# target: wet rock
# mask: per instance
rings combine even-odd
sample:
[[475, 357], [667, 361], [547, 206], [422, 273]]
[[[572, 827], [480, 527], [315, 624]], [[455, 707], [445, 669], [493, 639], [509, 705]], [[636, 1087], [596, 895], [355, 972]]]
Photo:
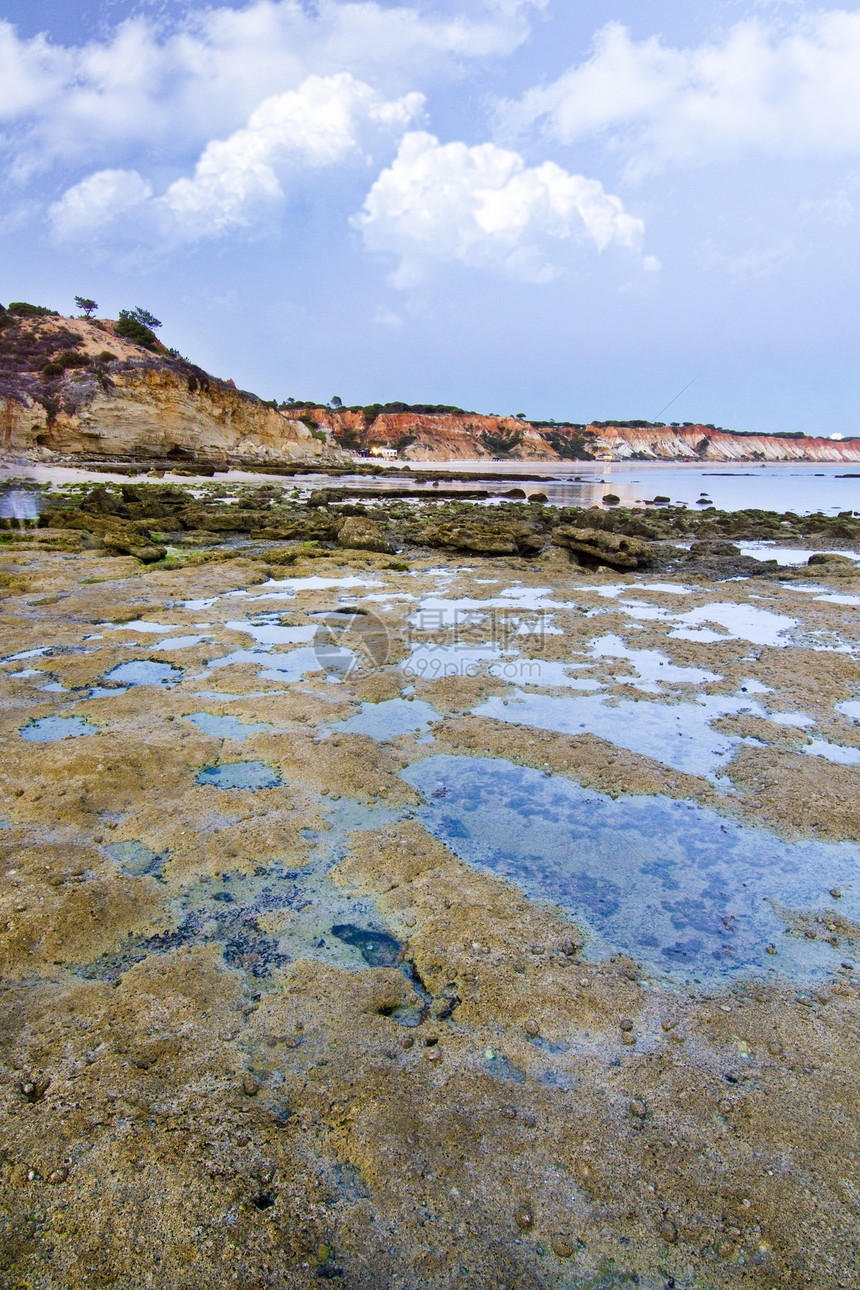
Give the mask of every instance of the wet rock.
[[532, 1207], [527, 1201], [517, 1207], [513, 1214], [514, 1222], [520, 1230], [526, 1231], [531, 1230], [534, 1224], [534, 1215]]
[[165, 548], [133, 532], [114, 531], [105, 533], [102, 540], [108, 553], [114, 555], [130, 555], [145, 564], [151, 564], [164, 559], [167, 553]]
[[585, 565], [603, 565], [620, 570], [635, 569], [652, 563], [653, 555], [650, 545], [642, 539], [599, 529], [583, 528], [562, 525], [553, 529], [552, 544], [569, 550]]
[[50, 1085], [50, 1078], [44, 1078], [32, 1077], [21, 1081], [18, 1087], [20, 1092], [29, 1103], [33, 1104], [42, 1100]]
[[337, 540], [342, 548], [365, 550], [389, 554], [394, 553], [394, 548], [385, 535], [380, 525], [373, 520], [360, 516], [349, 516], [338, 529]]
[[809, 566], [814, 566], [830, 564], [855, 565], [855, 561], [843, 554], [832, 552], [816, 552], [811, 555], [807, 562]]
[[535, 554], [544, 548], [544, 538], [531, 526], [520, 522], [499, 520], [492, 517], [476, 516], [464, 520], [454, 519], [431, 522], [421, 533], [421, 539], [426, 545], [453, 549], [481, 555], [496, 556], [524, 554]]

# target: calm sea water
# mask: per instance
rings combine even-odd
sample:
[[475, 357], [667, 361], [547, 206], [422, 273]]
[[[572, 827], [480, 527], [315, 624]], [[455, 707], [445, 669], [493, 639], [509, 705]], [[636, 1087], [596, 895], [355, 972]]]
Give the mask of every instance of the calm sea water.
[[[623, 504], [643, 506], [657, 495], [694, 508], [704, 496], [722, 511], [754, 508], [803, 514], [819, 511], [829, 515], [860, 509], [860, 469], [847, 463], [825, 465], [814, 463], [757, 466], [716, 463], [710, 466], [649, 463], [452, 462], [421, 463], [411, 466], [408, 474], [390, 468], [377, 477], [312, 475], [284, 480], [285, 491], [298, 490], [300, 498], [321, 487], [348, 487], [355, 490], [394, 492], [404, 487], [426, 489], [430, 496], [439, 491], [424, 477], [428, 471], [457, 474], [460, 479], [441, 483], [443, 490], [486, 489], [489, 501], [504, 500], [504, 493], [519, 486], [527, 496], [543, 492], [552, 505], [599, 506], [607, 494], [616, 494]], [[27, 518], [35, 516], [41, 503], [40, 491], [61, 484], [90, 480], [94, 483], [129, 482], [125, 475], [89, 472], [71, 467], [14, 466], [0, 469], [0, 516]], [[225, 484], [277, 483], [277, 477], [245, 471], [231, 471], [218, 475], [215, 482]], [[165, 474], [162, 482], [194, 487], [194, 477]], [[474, 479], [475, 474], [497, 476], [493, 479]], [[214, 481], [203, 478], [198, 481], [203, 486]]]

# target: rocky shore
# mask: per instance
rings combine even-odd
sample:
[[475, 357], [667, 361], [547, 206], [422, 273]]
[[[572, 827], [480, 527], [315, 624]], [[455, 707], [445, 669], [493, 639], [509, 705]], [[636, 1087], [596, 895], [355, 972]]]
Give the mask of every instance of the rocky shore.
[[[351, 1290], [570, 1290], [860, 1286], [857, 1027], [860, 1002], [860, 632], [860, 517], [670, 508], [581, 510], [514, 498], [491, 508], [454, 498], [356, 497], [332, 487], [301, 501], [283, 483], [234, 489], [215, 478], [181, 487], [151, 480], [65, 486], [46, 495], [37, 521], [11, 520], [0, 534], [2, 800], [0, 914], [0, 1283], [5, 1287], [289, 1290], [331, 1280]], [[742, 555], [746, 540], [798, 549], [794, 565]]]

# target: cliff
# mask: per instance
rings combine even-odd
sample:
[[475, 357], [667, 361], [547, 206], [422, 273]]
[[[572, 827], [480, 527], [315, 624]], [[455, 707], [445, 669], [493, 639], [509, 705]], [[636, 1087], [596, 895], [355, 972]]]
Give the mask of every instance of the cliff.
[[295, 406], [286, 410], [286, 416], [311, 420], [340, 443], [365, 452], [384, 447], [396, 449], [401, 458], [414, 461], [491, 460], [500, 456], [523, 460], [619, 460], [760, 462], [765, 461], [860, 462], [860, 439], [839, 441], [812, 437], [734, 434], [703, 425], [637, 427], [612, 425], [571, 426], [532, 422], [512, 417], [485, 416], [464, 412], [427, 413], [417, 412], [385, 412], [367, 415], [361, 409], [333, 409]]
[[808, 437], [733, 434], [702, 425], [565, 425], [470, 413], [451, 408], [391, 404], [351, 409], [270, 404], [209, 374], [158, 343], [153, 334], [147, 347], [117, 334], [117, 324], [109, 320], [11, 314], [0, 307], [0, 455], [50, 459], [51, 455], [198, 462], [214, 465], [244, 464], [345, 466], [348, 453], [389, 447], [406, 461], [487, 460], [506, 457], [529, 461], [671, 460], [724, 462], [860, 462], [860, 439], [839, 441]]
[[308, 426], [228, 382], [214, 377], [158, 344], [151, 350], [117, 335], [112, 321], [51, 317], [21, 318], [2, 312], [0, 316], [0, 454], [48, 459], [52, 454], [196, 461], [211, 463], [342, 463], [346, 459], [336, 445], [314, 436]]

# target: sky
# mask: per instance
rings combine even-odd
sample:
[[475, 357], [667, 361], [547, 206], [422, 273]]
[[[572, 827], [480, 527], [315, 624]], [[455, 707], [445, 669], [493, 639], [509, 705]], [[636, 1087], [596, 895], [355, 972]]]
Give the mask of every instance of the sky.
[[379, 0], [254, 0], [207, 4], [177, 0], [0, 0], [0, 301], [25, 300], [73, 313], [75, 294], [97, 299], [102, 317], [140, 306], [162, 318], [161, 339], [199, 365], [265, 398], [453, 404], [482, 412], [581, 422], [616, 418], [699, 422], [752, 432], [860, 433], [857, 303], [860, 298], [860, 5], [831, 8], [787, 0]]

